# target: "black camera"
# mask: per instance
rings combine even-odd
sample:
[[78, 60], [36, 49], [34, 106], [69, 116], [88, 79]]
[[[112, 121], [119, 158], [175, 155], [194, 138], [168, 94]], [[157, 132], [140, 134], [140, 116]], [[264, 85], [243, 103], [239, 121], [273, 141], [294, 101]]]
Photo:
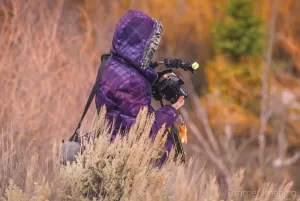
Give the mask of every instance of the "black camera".
[[[153, 84], [152, 89], [152, 95], [155, 100], [162, 101], [162, 99], [164, 99], [170, 102], [172, 103], [170, 104], [176, 103], [180, 96], [184, 96], [184, 98], [188, 98], [188, 95], [184, 88], [183, 89], [184, 82], [180, 77], [176, 75], [172, 72], [172, 68], [180, 68], [186, 71], [188, 70], [192, 72], [194, 74], [195, 70], [200, 66], [197, 62], [192, 63], [190, 62], [183, 63], [180, 59], [168, 60], [165, 59], [164, 61], [151, 63], [150, 66], [152, 69], [156, 68], [159, 64], [163, 64], [168, 68], [160, 72], [158, 72], [158, 77], [155, 83]], [[163, 79], [161, 79], [167, 73], [173, 73], [170, 75]]]
[[165, 74], [170, 72], [168, 71], [166, 71], [158, 77], [158, 81], [153, 85], [153, 97], [155, 100], [159, 100], [164, 99], [172, 103], [172, 104], [176, 102], [180, 96], [184, 96], [184, 98], [188, 97], [188, 95], [185, 90], [182, 86], [184, 85], [184, 81], [181, 78], [174, 74], [169, 75], [167, 78], [161, 80], [161, 77]]

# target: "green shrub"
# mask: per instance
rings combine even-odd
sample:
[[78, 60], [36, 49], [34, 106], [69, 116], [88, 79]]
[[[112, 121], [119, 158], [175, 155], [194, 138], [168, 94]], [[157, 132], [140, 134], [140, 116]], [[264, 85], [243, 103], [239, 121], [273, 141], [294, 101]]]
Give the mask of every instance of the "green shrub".
[[214, 24], [213, 33], [215, 45], [215, 48], [218, 53], [224, 53], [229, 55], [233, 61], [239, 61], [242, 57], [249, 56], [254, 56], [261, 55], [263, 49], [262, 44], [263, 35], [261, 29], [262, 22], [261, 18], [257, 15], [255, 15], [253, 10], [254, 2], [251, 0], [231, 0], [227, 6], [223, 9], [225, 16], [224, 20], [219, 20]]

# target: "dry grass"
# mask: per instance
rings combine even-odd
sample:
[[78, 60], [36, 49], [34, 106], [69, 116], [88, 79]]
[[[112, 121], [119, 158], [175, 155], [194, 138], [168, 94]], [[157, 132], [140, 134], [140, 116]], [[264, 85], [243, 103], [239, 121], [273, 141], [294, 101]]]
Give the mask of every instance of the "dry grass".
[[[119, 137], [110, 145], [110, 125], [105, 119], [105, 108], [103, 108], [99, 117], [95, 119], [92, 129], [100, 131], [99, 137], [89, 144], [85, 144], [85, 151], [77, 157], [77, 162], [61, 167], [57, 162], [59, 158], [55, 150], [52, 158], [42, 156], [30, 148], [33, 154], [24, 156], [24, 150], [17, 151], [12, 143], [10, 148], [0, 154], [1, 161], [7, 160], [9, 162], [1, 166], [1, 173], [5, 172], [7, 177], [1, 177], [0, 200], [15, 201], [15, 200], [30, 201], [37, 200], [41, 201], [48, 200], [157, 200], [165, 201], [170, 200], [196, 200], [221, 200], [225, 198], [229, 200], [272, 200], [285, 200], [287, 195], [295, 201], [295, 195], [291, 188], [291, 183], [285, 182], [279, 186], [268, 182], [264, 183], [259, 191], [251, 192], [243, 188], [244, 169], [240, 169], [236, 174], [232, 175], [232, 180], [227, 189], [221, 189], [216, 174], [207, 174], [204, 167], [200, 168], [197, 162], [192, 159], [185, 165], [176, 164], [172, 159], [175, 153], [172, 152], [169, 159], [161, 169], [155, 168], [154, 163], [159, 157], [162, 145], [166, 139], [161, 129], [155, 140], [151, 141], [148, 136], [154, 119], [152, 115], [147, 113], [146, 107], [139, 114], [136, 124], [131, 128], [124, 138]], [[5, 159], [11, 148], [16, 150], [13, 160]], [[0, 144], [5, 147], [4, 143]]]
[[[13, 134], [17, 136], [17, 140], [22, 140], [27, 143], [33, 138], [37, 138], [37, 144], [42, 148], [51, 149], [51, 144], [43, 142], [59, 138], [69, 137], [76, 125], [92, 85], [95, 79], [99, 60], [89, 57], [87, 49], [93, 37], [93, 32], [90, 27], [82, 28], [79, 23], [88, 23], [88, 19], [76, 17], [77, 10], [68, 1], [58, 0], [48, 0], [44, 1], [34, 0], [25, 1], [21, 0], [0, 1], [0, 82], [1, 90], [0, 101], [1, 105], [0, 116], [0, 124], [2, 128], [13, 123]], [[108, 27], [103, 20], [97, 44], [98, 52], [104, 52], [108, 50], [109, 40], [105, 40], [109, 34], [106, 34]], [[83, 17], [87, 11], [81, 8], [80, 12]]]

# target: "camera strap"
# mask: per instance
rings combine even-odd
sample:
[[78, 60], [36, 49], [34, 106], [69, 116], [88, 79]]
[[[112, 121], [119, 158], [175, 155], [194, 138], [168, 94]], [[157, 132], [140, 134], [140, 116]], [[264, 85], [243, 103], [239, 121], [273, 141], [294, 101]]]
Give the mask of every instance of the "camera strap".
[[104, 65], [109, 57], [111, 55], [109, 54], [105, 54], [101, 56], [101, 63], [99, 68], [98, 71], [95, 83], [91, 91], [82, 115], [80, 120], [75, 130], [73, 135], [70, 137], [69, 141], [73, 141], [77, 142], [79, 141], [78, 130], [80, 129], [81, 125], [82, 122], [89, 108], [96, 93], [98, 89], [102, 73], [104, 69]]
[[[176, 159], [181, 153], [181, 160], [184, 164], [185, 162], [185, 153], [183, 148], [182, 143], [186, 143], [187, 142], [186, 127], [183, 120], [182, 116], [179, 113], [179, 116], [181, 121], [181, 125], [180, 123], [179, 129], [173, 124], [168, 128], [169, 132], [173, 135], [172, 136], [174, 143], [175, 151], [175, 155]], [[164, 106], [163, 103], [162, 99], [160, 99], [160, 103], [162, 107]]]
[[185, 162], [185, 153], [183, 149], [183, 147], [181, 141], [179, 137], [179, 133], [178, 128], [173, 125], [172, 126], [170, 129], [170, 130], [172, 134], [173, 139], [175, 147], [175, 155], [176, 159], [180, 154], [181, 156], [182, 162]]

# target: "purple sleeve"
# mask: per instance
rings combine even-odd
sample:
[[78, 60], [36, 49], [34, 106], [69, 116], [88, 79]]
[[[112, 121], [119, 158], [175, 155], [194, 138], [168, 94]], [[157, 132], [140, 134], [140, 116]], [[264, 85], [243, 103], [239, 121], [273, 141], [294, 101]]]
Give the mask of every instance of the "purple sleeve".
[[159, 110], [154, 111], [151, 105], [151, 96], [147, 87], [145, 83], [137, 79], [132, 78], [132, 79], [125, 82], [120, 86], [116, 92], [116, 96], [120, 103], [120, 118], [124, 125], [129, 126], [135, 123], [136, 118], [141, 108], [147, 106], [150, 113], [154, 112], [155, 116], [155, 120], [152, 127], [151, 132], [151, 138], [155, 137], [160, 128], [164, 123], [166, 129], [170, 127], [175, 122], [178, 117], [177, 110], [173, 107], [168, 105], [160, 108]]

